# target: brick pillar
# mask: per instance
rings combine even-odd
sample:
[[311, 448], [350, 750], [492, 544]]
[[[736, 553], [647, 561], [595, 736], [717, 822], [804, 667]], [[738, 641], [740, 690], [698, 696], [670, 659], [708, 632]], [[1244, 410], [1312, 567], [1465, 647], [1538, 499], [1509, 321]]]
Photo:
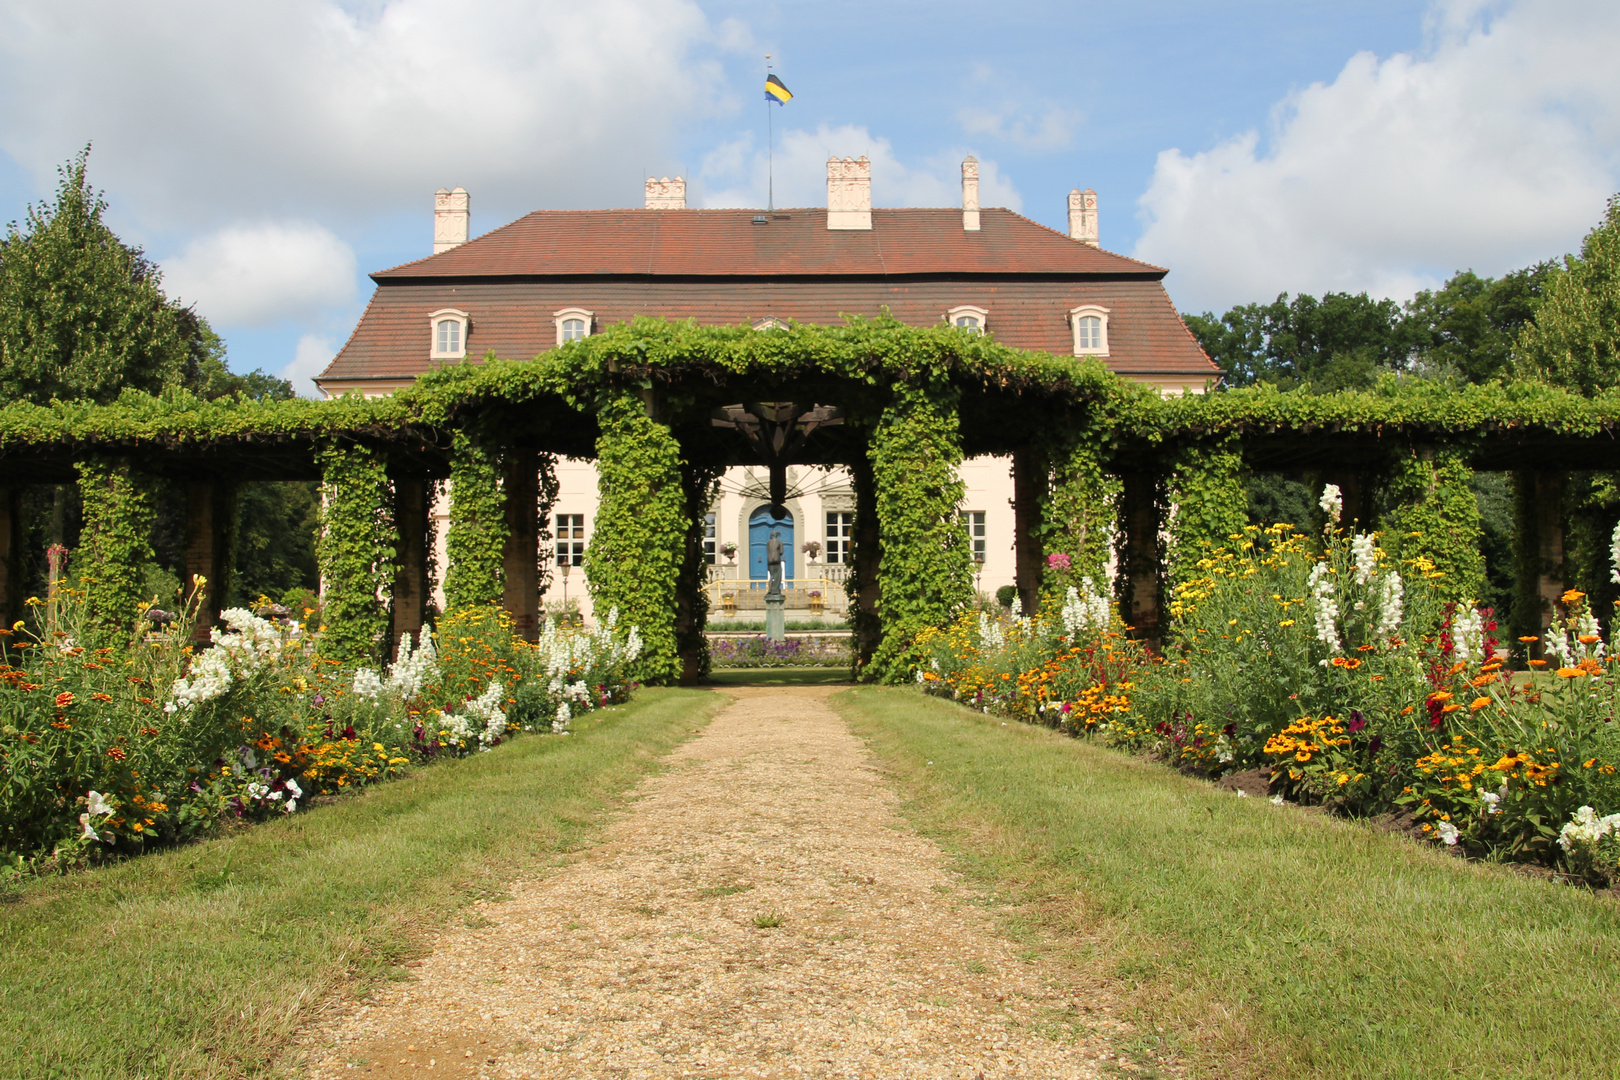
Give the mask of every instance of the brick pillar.
[[392, 628], [393, 648], [396, 654], [406, 634], [410, 635], [414, 647], [419, 646], [431, 584], [428, 579], [429, 482], [422, 479], [401, 478], [394, 481], [396, 544], [396, 571], [392, 592]]
[[1133, 630], [1133, 636], [1158, 649], [1161, 635], [1162, 585], [1163, 571], [1161, 563], [1160, 541], [1161, 519], [1158, 476], [1150, 473], [1134, 472], [1121, 475], [1121, 526], [1124, 542], [1120, 563], [1121, 609], [1124, 620]]
[[[208, 643], [230, 587], [230, 575], [235, 563], [232, 543], [234, 504], [234, 486], [227, 480], [190, 481], [185, 485], [186, 509], [184, 584], [188, 601], [198, 604], [193, 636], [198, 645]], [[199, 577], [206, 580], [199, 593], [193, 582]]]
[[507, 451], [503, 464], [504, 477], [506, 538], [503, 547], [504, 607], [511, 619], [514, 634], [526, 641], [537, 641], [539, 626], [538, 550], [538, 456], [535, 450], [514, 447]]
[[1043, 508], [1048, 492], [1048, 470], [1045, 456], [1031, 447], [1014, 452], [1012, 462], [1014, 525], [1015, 575], [1024, 612], [1031, 615], [1038, 609], [1044, 569], [1044, 557], [1041, 527], [1043, 520]]
[[0, 486], [0, 619], [7, 629], [21, 617], [25, 587], [22, 578], [22, 555], [25, 533], [22, 524], [20, 499], [21, 491], [18, 486]]

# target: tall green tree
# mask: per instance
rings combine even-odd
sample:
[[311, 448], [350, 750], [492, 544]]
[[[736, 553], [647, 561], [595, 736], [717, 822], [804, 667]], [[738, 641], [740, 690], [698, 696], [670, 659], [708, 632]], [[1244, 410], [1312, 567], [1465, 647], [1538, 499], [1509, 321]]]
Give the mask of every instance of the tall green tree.
[[1604, 220], [1587, 235], [1578, 256], [1567, 256], [1563, 267], [1549, 274], [1534, 321], [1525, 326], [1518, 340], [1518, 367], [1522, 374], [1571, 388], [1588, 395], [1620, 385], [1620, 194], [1610, 198]]
[[10, 223], [0, 244], [0, 401], [70, 399], [113, 400], [126, 387], [154, 393], [185, 381], [200, 361], [200, 332], [207, 324], [165, 298], [158, 268], [138, 249], [124, 244], [103, 222], [106, 200], [86, 182], [88, 147], [60, 170], [56, 200], [27, 208], [23, 224]]
[[1264, 381], [1286, 389], [1307, 386], [1320, 392], [1370, 386], [1381, 372], [1402, 369], [1413, 344], [1405, 334], [1400, 306], [1393, 301], [1370, 298], [1369, 294], [1327, 293], [1320, 300], [1306, 293], [1291, 298], [1284, 292], [1272, 303], [1239, 305], [1220, 315], [1185, 316], [1185, 321], [1213, 361], [1222, 369], [1226, 386], [1245, 386]]

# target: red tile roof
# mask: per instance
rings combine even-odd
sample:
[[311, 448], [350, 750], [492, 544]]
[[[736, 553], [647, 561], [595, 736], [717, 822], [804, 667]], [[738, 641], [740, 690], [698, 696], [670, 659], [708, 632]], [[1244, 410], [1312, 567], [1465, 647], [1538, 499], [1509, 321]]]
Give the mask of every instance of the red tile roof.
[[1003, 345], [1064, 355], [1074, 350], [1068, 311], [1085, 303], [1109, 309], [1107, 365], [1124, 376], [1203, 383], [1217, 372], [1182, 322], [1160, 283], [1166, 270], [1081, 244], [1008, 210], [983, 210], [979, 233], [964, 232], [959, 209], [874, 209], [872, 230], [827, 230], [824, 208], [776, 211], [756, 226], [754, 210], [643, 210], [539, 211], [450, 251], [372, 275], [379, 286], [349, 341], [320, 377], [320, 381], [408, 380], [430, 368], [428, 314], [446, 307], [470, 312], [467, 355], [526, 359], [556, 346], [553, 312], [573, 306], [593, 311], [596, 328], [646, 315], [717, 325], [751, 324], [764, 317], [828, 325], [850, 314], [876, 316], [886, 307], [902, 323], [930, 326], [959, 304], [988, 309], [987, 328]]
[[1088, 246], [1006, 209], [983, 209], [979, 232], [964, 231], [960, 209], [873, 209], [871, 230], [828, 230], [824, 207], [765, 212], [753, 210], [634, 210], [537, 211], [449, 251], [371, 275], [376, 281], [429, 277], [594, 275], [721, 276], [881, 276], [931, 274], [1068, 274], [1164, 277], [1164, 269]]

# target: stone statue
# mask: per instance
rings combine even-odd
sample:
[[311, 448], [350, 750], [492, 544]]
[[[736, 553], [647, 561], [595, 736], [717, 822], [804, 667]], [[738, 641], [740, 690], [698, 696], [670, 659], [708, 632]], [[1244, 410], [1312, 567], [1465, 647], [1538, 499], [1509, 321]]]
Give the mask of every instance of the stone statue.
[[772, 531], [766, 545], [766, 557], [769, 581], [768, 593], [778, 594], [783, 591], [783, 572], [784, 546], [777, 531]]

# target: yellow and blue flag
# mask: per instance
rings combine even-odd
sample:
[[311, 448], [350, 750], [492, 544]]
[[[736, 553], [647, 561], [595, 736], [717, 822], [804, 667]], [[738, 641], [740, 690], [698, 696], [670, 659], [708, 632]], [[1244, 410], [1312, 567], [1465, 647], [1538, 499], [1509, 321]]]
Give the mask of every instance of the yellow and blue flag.
[[778, 104], [784, 104], [794, 96], [774, 74], [767, 75], [764, 91], [767, 102], [774, 102]]

